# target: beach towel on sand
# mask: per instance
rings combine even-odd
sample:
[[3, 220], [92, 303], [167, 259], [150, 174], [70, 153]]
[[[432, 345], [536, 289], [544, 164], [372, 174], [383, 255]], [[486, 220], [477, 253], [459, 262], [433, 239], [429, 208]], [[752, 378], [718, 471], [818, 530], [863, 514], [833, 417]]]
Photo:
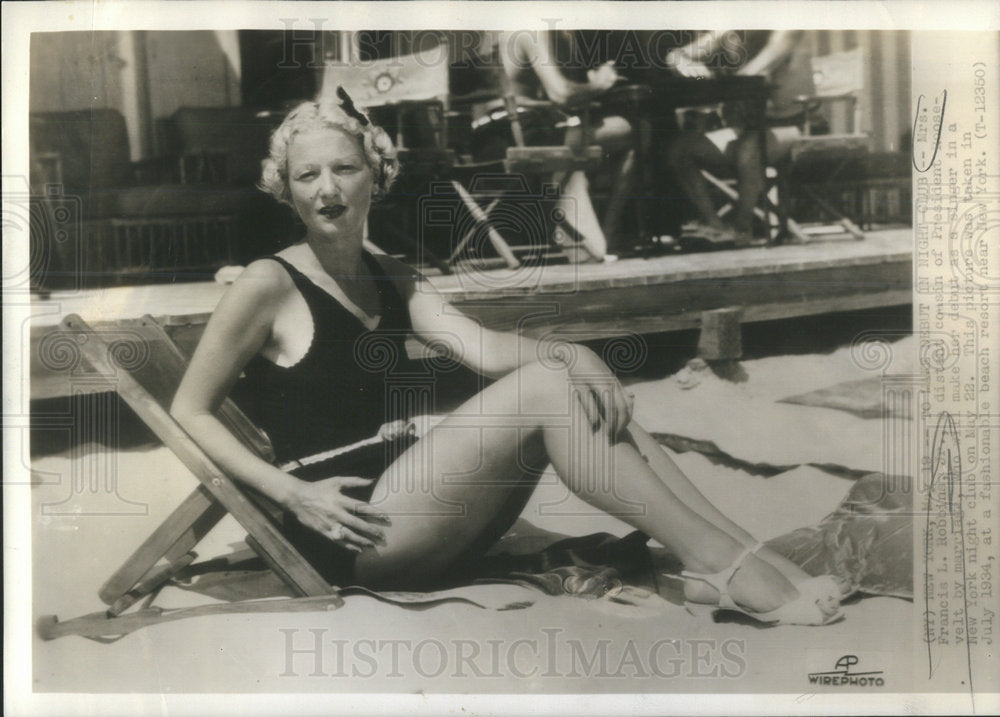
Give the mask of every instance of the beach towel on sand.
[[912, 480], [872, 473], [856, 481], [838, 507], [816, 526], [801, 528], [768, 542], [768, 546], [797, 564], [812, 575], [831, 574], [848, 579], [853, 592], [913, 599], [913, 507]]
[[[571, 595], [587, 598], [600, 598], [628, 586], [655, 591], [656, 584], [649, 552], [646, 547], [649, 537], [636, 531], [623, 538], [604, 533], [558, 539], [540, 550], [527, 553], [505, 552], [503, 540], [496, 550], [485, 556], [471, 569], [460, 576], [453, 576], [440, 588], [450, 590], [473, 584], [514, 583], [537, 589], [548, 595]], [[176, 587], [201, 593], [221, 600], [232, 601], [291, 595], [288, 588], [252, 554], [244, 552], [195, 565], [179, 574], [172, 584]], [[392, 596], [411, 595], [413, 599], [389, 601], [396, 602], [427, 602], [417, 598], [421, 593], [393, 593], [374, 593]], [[344, 591], [354, 590], [349, 585]]]

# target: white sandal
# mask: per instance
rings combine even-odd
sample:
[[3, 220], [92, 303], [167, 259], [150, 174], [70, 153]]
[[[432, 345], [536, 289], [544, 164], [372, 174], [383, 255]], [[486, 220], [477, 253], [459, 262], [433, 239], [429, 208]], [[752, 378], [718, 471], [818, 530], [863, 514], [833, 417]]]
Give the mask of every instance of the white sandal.
[[748, 556], [757, 552], [764, 544], [758, 543], [743, 551], [729, 567], [717, 573], [707, 575], [682, 571], [682, 577], [700, 581], [714, 588], [719, 594], [718, 604], [714, 605], [686, 602], [687, 609], [694, 614], [707, 613], [712, 615], [725, 610], [738, 612], [768, 625], [790, 624], [799, 625], [827, 625], [844, 617], [840, 604], [841, 589], [835, 578], [829, 575], [809, 578], [795, 586], [801, 596], [774, 610], [761, 613], [738, 606], [728, 593], [729, 584]]

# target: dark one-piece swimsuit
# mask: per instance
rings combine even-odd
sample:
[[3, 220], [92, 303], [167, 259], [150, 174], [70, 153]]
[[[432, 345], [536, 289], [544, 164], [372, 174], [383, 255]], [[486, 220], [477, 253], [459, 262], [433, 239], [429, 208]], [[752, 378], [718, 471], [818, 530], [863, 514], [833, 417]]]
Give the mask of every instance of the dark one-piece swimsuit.
[[[270, 438], [278, 465], [353, 444], [376, 435], [383, 423], [407, 418], [404, 401], [395, 400], [391, 392], [400, 385], [392, 373], [402, 373], [407, 362], [404, 340], [412, 330], [406, 302], [373, 256], [363, 254], [375, 281], [381, 305], [380, 322], [371, 331], [354, 314], [285, 260], [276, 256], [268, 257], [285, 267], [308, 306], [313, 320], [313, 339], [304, 357], [290, 367], [281, 367], [258, 353], [248, 364], [231, 397]], [[371, 445], [291, 471], [299, 479], [315, 481], [335, 476], [359, 476], [377, 479], [412, 441], [405, 439]], [[285, 512], [283, 532], [328, 581], [342, 585], [351, 580], [355, 553], [302, 525], [290, 512]], [[344, 494], [369, 502], [374, 486], [358, 489], [345, 489]]]

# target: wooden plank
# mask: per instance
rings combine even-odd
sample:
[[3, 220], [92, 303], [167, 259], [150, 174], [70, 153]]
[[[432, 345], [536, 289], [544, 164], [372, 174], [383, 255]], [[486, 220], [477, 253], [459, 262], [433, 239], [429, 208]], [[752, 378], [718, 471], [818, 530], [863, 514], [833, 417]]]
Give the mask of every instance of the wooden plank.
[[[772, 276], [749, 276], [641, 286], [614, 287], [553, 297], [537, 296], [530, 301], [453, 301], [456, 307], [481, 320], [486, 327], [498, 330], [522, 329], [527, 335], [538, 336], [555, 329], [582, 324], [594, 327], [608, 327], [617, 334], [672, 330], [677, 327], [677, 319], [728, 305], [746, 306], [745, 321], [762, 320], [753, 307], [767, 306], [769, 319], [811, 314], [824, 304], [834, 310], [841, 300], [847, 304], [876, 306], [891, 294], [895, 303], [909, 303], [900, 299], [911, 290], [910, 265], [886, 265], [789, 272]], [[872, 300], [849, 301], [850, 297], [862, 297], [873, 294]], [[535, 314], [540, 318], [526, 318]]]
[[[852, 311], [883, 307], [902, 306], [911, 303], [912, 291], [891, 291], [882, 293], [809, 300], [791, 306], [786, 303], [764, 304], [745, 308], [743, 324], [846, 311]], [[552, 325], [529, 327], [524, 333], [533, 337], [539, 337], [553, 332], [561, 333], [575, 341], [606, 339], [611, 336], [622, 335], [622, 320], [609, 318], [596, 320], [570, 320], [556, 326]], [[688, 311], [667, 315], [661, 313], [629, 316], [627, 326], [633, 332], [638, 335], [696, 329], [701, 325], [702, 311]]]
[[[911, 264], [907, 262], [901, 265], [881, 265], [880, 277], [891, 279], [862, 292], [853, 291], [843, 283], [843, 272], [838, 282], [820, 272], [798, 277], [801, 282], [810, 277], [817, 285], [769, 300], [748, 290], [734, 296], [720, 283], [702, 280], [684, 290], [677, 288], [667, 291], [664, 286], [642, 285], [632, 291], [616, 287], [596, 292], [579, 292], [575, 295], [537, 295], [515, 302], [501, 296], [488, 300], [452, 300], [455, 305], [492, 329], [513, 330], [527, 309], [535, 311], [544, 306], [551, 308], [550, 319], [525, 324], [525, 334], [536, 337], [555, 329], [580, 330], [579, 340], [631, 333], [639, 334], [689, 329], [698, 326], [701, 310], [741, 302], [745, 307], [744, 323], [879, 307], [904, 305], [913, 301], [910, 285]], [[69, 395], [69, 381], [65, 373], [57, 373], [38, 365], [32, 372], [31, 399], [49, 399]], [[192, 323], [183, 326], [181, 341], [189, 346], [195, 345], [205, 325]], [[89, 383], [76, 388], [77, 392], [105, 390], [98, 384]]]
[[85, 339], [80, 345], [81, 352], [98, 372], [111, 380], [121, 396], [143, 421], [164, 443], [259, 544], [272, 560], [282, 566], [294, 590], [299, 594], [308, 596], [336, 594], [336, 589], [328, 584], [248, 498], [211, 460], [197, 444], [187, 435], [167, 412], [129, 373], [112, 365], [106, 343], [76, 315], [71, 315], [62, 322], [67, 330], [77, 332]]

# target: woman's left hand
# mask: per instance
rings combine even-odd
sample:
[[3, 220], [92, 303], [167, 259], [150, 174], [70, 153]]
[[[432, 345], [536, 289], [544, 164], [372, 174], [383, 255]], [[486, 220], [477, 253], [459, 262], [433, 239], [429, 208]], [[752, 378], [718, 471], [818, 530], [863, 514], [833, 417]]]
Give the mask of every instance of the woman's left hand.
[[558, 355], [565, 358], [563, 362], [567, 367], [571, 384], [577, 389], [576, 395], [584, 410], [594, 432], [604, 429], [612, 440], [617, 440], [631, 421], [633, 406], [633, 397], [625, 392], [619, 380], [599, 356], [587, 347], [577, 344], [566, 344], [564, 349], [560, 347]]

